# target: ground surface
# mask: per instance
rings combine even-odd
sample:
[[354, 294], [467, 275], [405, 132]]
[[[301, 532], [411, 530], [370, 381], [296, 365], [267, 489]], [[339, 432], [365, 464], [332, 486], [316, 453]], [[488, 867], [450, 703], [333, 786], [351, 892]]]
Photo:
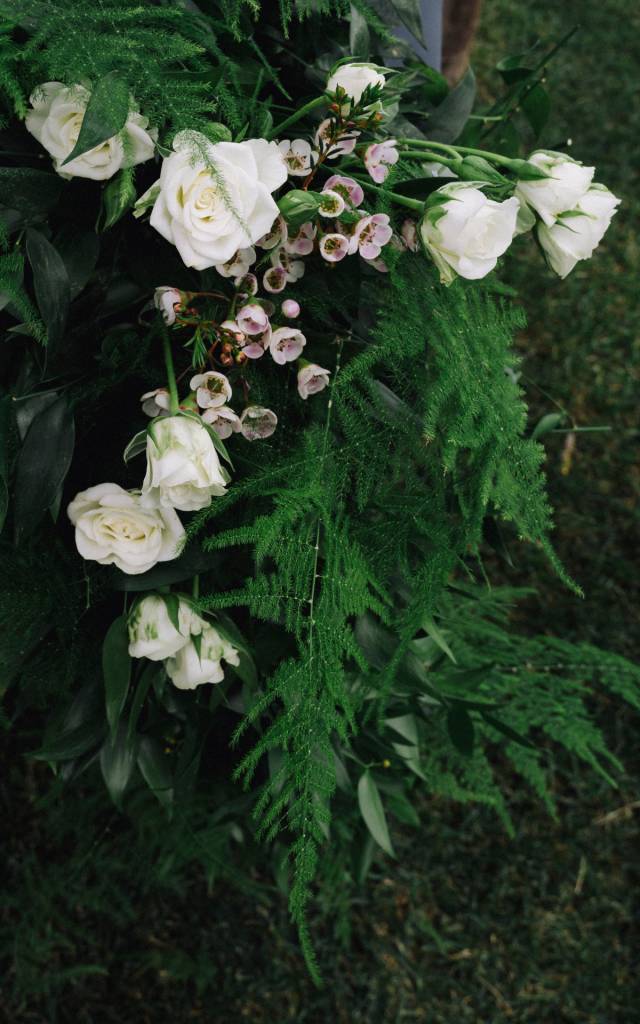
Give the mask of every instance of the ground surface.
[[[174, 890], [170, 864], [162, 887], [148, 888], [127, 831], [111, 811], [78, 802], [72, 827], [41, 774], [30, 774], [18, 789], [4, 772], [0, 790], [3, 819], [13, 821], [8, 856], [13, 908], [6, 938], [21, 951], [5, 979], [4, 1020], [13, 1024], [108, 1024], [112, 1022], [213, 1022], [381, 1024], [422, 1021], [432, 1024], [632, 1024], [639, 1019], [637, 888], [638, 759], [633, 747], [637, 721], [604, 704], [599, 710], [613, 748], [629, 769], [617, 792], [595, 783], [577, 768], [558, 795], [562, 819], [556, 825], [526, 796], [511, 794], [518, 835], [509, 841], [490, 814], [434, 802], [425, 809], [423, 829], [395, 840], [401, 854], [396, 865], [380, 866], [353, 908], [351, 941], [318, 924], [319, 956], [327, 986], [318, 992], [310, 985], [280, 901], [274, 893], [249, 898], [214, 882], [209, 892], [200, 874]], [[634, 97], [640, 56], [640, 18], [628, 0], [539, 0], [535, 5], [506, 0], [487, 0], [474, 62], [487, 91], [492, 89], [491, 67], [500, 56], [525, 50], [537, 34], [551, 41], [578, 22], [582, 31], [549, 72], [556, 106], [545, 144], [560, 148], [570, 134], [575, 156], [598, 166], [598, 177], [624, 198], [624, 204], [599, 254], [562, 284], [546, 273], [533, 247], [523, 241], [511, 277], [529, 314], [529, 326], [518, 340], [535, 418], [560, 406], [581, 426], [611, 426], [610, 432], [579, 434], [569, 473], [561, 475], [564, 434], [547, 437], [549, 486], [557, 512], [556, 547], [587, 595], [580, 603], [565, 591], [543, 562], [524, 554], [509, 582], [534, 583], [540, 596], [525, 609], [528, 627], [598, 644], [638, 658], [637, 498], [640, 480], [637, 462], [638, 296], [637, 186], [632, 176], [640, 116]], [[25, 907], [20, 925], [14, 910]]]

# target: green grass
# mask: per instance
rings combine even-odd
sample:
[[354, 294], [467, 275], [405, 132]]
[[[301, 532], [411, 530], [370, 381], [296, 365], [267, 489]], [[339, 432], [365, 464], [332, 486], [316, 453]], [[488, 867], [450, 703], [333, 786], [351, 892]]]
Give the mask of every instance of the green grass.
[[[605, 702], [597, 709], [613, 749], [629, 768], [618, 792], [608, 788], [571, 763], [563, 763], [557, 793], [562, 816], [557, 824], [518, 790], [511, 794], [518, 836], [510, 841], [489, 813], [433, 801], [424, 804], [422, 829], [394, 836], [398, 861], [380, 861], [352, 906], [351, 935], [319, 919], [313, 924], [326, 987], [317, 992], [309, 981], [283, 903], [266, 868], [257, 895], [244, 895], [193, 870], [186, 880], [165, 863], [163, 881], [151, 881], [131, 830], [90, 787], [73, 790], [62, 808], [42, 767], [24, 770], [11, 749], [0, 775], [1, 816], [12, 823], [5, 858], [8, 898], [1, 914], [2, 943], [8, 954], [0, 1019], [16, 1024], [106, 1024], [125, 1021], [174, 1022], [337, 1024], [630, 1024], [639, 1019], [634, 896], [637, 886], [638, 757], [633, 752], [637, 722]], [[598, 166], [598, 176], [625, 201], [600, 251], [563, 283], [548, 274], [531, 242], [520, 240], [510, 275], [530, 318], [519, 342], [534, 419], [561, 406], [579, 426], [611, 426], [609, 432], [579, 434], [569, 474], [561, 475], [563, 434], [547, 435], [549, 485], [556, 510], [556, 545], [569, 571], [586, 590], [584, 602], [567, 593], [537, 553], [512, 546], [518, 566], [507, 574], [510, 583], [534, 583], [539, 595], [521, 613], [525, 627], [592, 642], [638, 658], [637, 496], [638, 269], [636, 180], [640, 111], [635, 96], [640, 55], [640, 15], [627, 0], [541, 0], [535, 5], [508, 0], [487, 0], [474, 62], [488, 92], [496, 84], [490, 70], [499, 57], [526, 49], [537, 34], [550, 42], [577, 22], [583, 27], [549, 72], [555, 111], [543, 143], [559, 148], [570, 134], [575, 156]]]

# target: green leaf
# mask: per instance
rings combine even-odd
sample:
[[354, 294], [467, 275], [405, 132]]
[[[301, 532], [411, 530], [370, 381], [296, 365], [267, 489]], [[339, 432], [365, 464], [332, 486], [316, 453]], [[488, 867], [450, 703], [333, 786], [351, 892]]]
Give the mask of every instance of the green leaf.
[[418, 729], [416, 720], [414, 714], [409, 714], [387, 719], [386, 718], [385, 724], [393, 729], [412, 744], [417, 746], [418, 742]]
[[195, 575], [213, 568], [219, 561], [219, 554], [215, 552], [208, 553], [203, 551], [200, 545], [191, 541], [186, 547], [184, 551], [177, 559], [164, 563], [159, 563], [145, 573], [137, 575], [129, 575], [114, 569], [114, 580], [113, 585], [115, 589], [130, 592], [139, 592], [159, 589], [157, 588], [190, 579]]
[[0, 172], [0, 205], [18, 211], [28, 217], [41, 215], [53, 207], [59, 200], [64, 184], [59, 175], [24, 167], [1, 167]]
[[561, 413], [550, 413], [545, 415], [539, 420], [531, 434], [532, 440], [536, 440], [543, 436], [550, 431], [554, 429], [565, 419], [565, 415]]
[[350, 23], [349, 52], [353, 55], [362, 59], [368, 59], [369, 55], [370, 37], [369, 28], [366, 20], [362, 13], [352, 4], [350, 6]]
[[124, 462], [127, 463], [146, 450], [148, 433], [146, 429], [135, 434], [124, 450], [123, 457]]
[[473, 752], [475, 733], [473, 722], [469, 714], [460, 704], [457, 704], [450, 709], [447, 715], [447, 728], [452, 742], [458, 751], [465, 756], [470, 756]]
[[100, 222], [100, 230], [105, 231], [115, 225], [127, 211], [133, 207], [137, 197], [134, 182], [134, 173], [133, 168], [122, 168], [109, 182], [105, 188], [102, 197], [102, 208]]
[[88, 282], [97, 262], [100, 250], [100, 244], [98, 236], [92, 231], [78, 231], [71, 229], [62, 232], [56, 236], [56, 247], [65, 264], [70, 284], [70, 296], [72, 300], [83, 291]]
[[127, 83], [122, 80], [116, 71], [109, 73], [99, 80], [93, 89], [85, 111], [77, 141], [71, 152], [62, 163], [63, 167], [71, 161], [117, 135], [125, 125], [129, 111], [129, 89]]
[[512, 728], [505, 723], [482, 710], [481, 714], [485, 721], [493, 728], [500, 732], [513, 742], [527, 748], [537, 750], [536, 744], [523, 735]]
[[180, 633], [180, 625], [179, 616], [180, 600], [177, 594], [171, 593], [166, 593], [161, 595], [163, 601], [164, 601], [170, 621], [178, 633]]
[[121, 615], [110, 626], [104, 640], [102, 652], [102, 664], [105, 689], [105, 698], [107, 719], [113, 736], [119, 721], [126, 699], [129, 688], [132, 662], [128, 652], [128, 640], [127, 615]]
[[442, 632], [431, 617], [425, 617], [422, 623], [422, 627], [429, 636], [446, 655], [452, 662], [457, 663], [455, 658]]
[[136, 728], [143, 705], [147, 695], [157, 675], [165, 673], [164, 665], [156, 662], [148, 661], [145, 664], [140, 674], [133, 698], [131, 702], [128, 725], [127, 736], [130, 741], [135, 732]]
[[359, 807], [363, 818], [372, 836], [381, 848], [390, 856], [394, 856], [385, 814], [379, 792], [375, 782], [368, 770], [360, 777], [357, 790]]
[[428, 135], [432, 140], [442, 142], [453, 142], [461, 133], [473, 108], [476, 92], [475, 75], [470, 67], [464, 76], [454, 89], [450, 91], [443, 101], [429, 117], [428, 126]]
[[41, 411], [31, 422], [18, 458], [15, 491], [15, 531], [16, 543], [20, 543], [32, 534], [47, 509], [52, 505], [69, 469], [74, 448], [75, 432], [73, 416], [65, 397], [61, 396]]
[[404, 794], [398, 793], [386, 794], [386, 799], [387, 805], [391, 813], [399, 820], [406, 824], [416, 827], [420, 826], [420, 819], [415, 809]]
[[137, 762], [142, 775], [150, 789], [171, 816], [173, 800], [173, 778], [169, 767], [168, 760], [157, 740], [147, 735], [140, 740]]
[[8, 486], [8, 447], [12, 400], [10, 396], [3, 396], [0, 400], [0, 533], [3, 528], [8, 508], [9, 495]]
[[39, 310], [47, 328], [48, 343], [54, 347], [61, 339], [65, 329], [71, 294], [69, 277], [63, 259], [55, 248], [42, 233], [30, 227], [26, 233], [26, 252], [32, 269], [34, 288]]
[[50, 761], [62, 761], [74, 759], [84, 754], [93, 747], [97, 746], [104, 736], [105, 731], [104, 722], [93, 719], [67, 729], [47, 742], [43, 747], [31, 755], [35, 760]]
[[130, 740], [124, 726], [120, 725], [114, 736], [108, 736], [103, 745], [100, 754], [100, 764], [103, 777], [110, 795], [117, 808], [121, 809], [123, 796], [136, 762], [137, 744], [135, 740]]
[[536, 137], [540, 135], [548, 120], [551, 108], [551, 103], [549, 95], [544, 86], [538, 83], [523, 97], [520, 106], [531, 126]]

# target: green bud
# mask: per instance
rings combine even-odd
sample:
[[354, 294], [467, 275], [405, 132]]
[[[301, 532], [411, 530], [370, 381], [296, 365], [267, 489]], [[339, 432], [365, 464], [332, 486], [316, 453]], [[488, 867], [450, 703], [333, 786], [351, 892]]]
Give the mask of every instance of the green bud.
[[468, 181], [479, 181], [488, 182], [494, 184], [505, 184], [508, 180], [488, 161], [481, 156], [465, 156], [461, 163], [453, 169], [458, 175], [460, 179]]
[[538, 167], [528, 161], [520, 159], [512, 159], [506, 165], [509, 170], [516, 174], [519, 179], [524, 180], [542, 180], [551, 177]]
[[202, 132], [211, 142], [215, 143], [223, 141], [232, 141], [232, 134], [227, 126], [219, 122], [213, 122], [203, 127]]
[[298, 189], [294, 189], [289, 192], [278, 201], [278, 207], [288, 226], [294, 230], [298, 228], [304, 223], [315, 217], [318, 211], [322, 198], [319, 193]]

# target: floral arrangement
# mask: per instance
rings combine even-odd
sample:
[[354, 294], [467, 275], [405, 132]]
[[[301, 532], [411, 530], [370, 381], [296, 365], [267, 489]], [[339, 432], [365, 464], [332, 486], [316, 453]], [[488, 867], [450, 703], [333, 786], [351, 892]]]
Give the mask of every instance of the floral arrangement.
[[[525, 435], [526, 414], [508, 341], [518, 316], [507, 311], [494, 272], [518, 235], [533, 234], [552, 272], [563, 278], [598, 247], [620, 202], [586, 166], [564, 153], [531, 146], [526, 159], [498, 140], [494, 150], [478, 132], [513, 122], [515, 100], [541, 87], [546, 56], [532, 67], [524, 61], [496, 107], [469, 120], [468, 82], [453, 90], [406, 51], [393, 68], [382, 62], [391, 40], [380, 18], [353, 7], [351, 31], [336, 11], [306, 15], [341, 25], [341, 41], [316, 67], [306, 42], [313, 82], [303, 82], [284, 33], [305, 31], [287, 16], [278, 31], [221, 6], [216, 16], [148, 3], [130, 33], [172, 31], [171, 45], [157, 44], [158, 83], [118, 46], [128, 7], [114, 0], [89, 16], [83, 4], [53, 5], [19, 59], [12, 54], [3, 76], [19, 151], [0, 173], [13, 191], [4, 221], [3, 287], [14, 322], [3, 423], [12, 420], [2, 479], [16, 487], [12, 514], [22, 580], [33, 552], [42, 552], [70, 619], [54, 623], [59, 692], [36, 758], [65, 765], [69, 778], [96, 762], [118, 807], [132, 790], [135, 768], [166, 810], [172, 811], [187, 775], [194, 786], [216, 712], [241, 717], [230, 731], [243, 748], [236, 777], [255, 778], [252, 816], [270, 842], [286, 828], [294, 870], [290, 905], [313, 966], [303, 911], [330, 823], [329, 800], [350, 790], [347, 762], [359, 773], [355, 792], [371, 860], [373, 843], [392, 853], [383, 800], [407, 821], [407, 795], [417, 780], [452, 797], [483, 799], [507, 815], [483, 750], [502, 742], [524, 778], [543, 788], [539, 751], [527, 731], [547, 730], [592, 763], [609, 755], [575, 692], [558, 695], [549, 643], [536, 649], [538, 679], [574, 724], [559, 737], [528, 680], [515, 693], [512, 642], [493, 632], [494, 661], [477, 633], [487, 606], [454, 581], [457, 568], [478, 551], [486, 524], [503, 519], [543, 549], [571, 586], [551, 547], [539, 442]], [[76, 72], [63, 39], [83, 30], [104, 42]], [[9, 675], [26, 690], [40, 626]], [[620, 661], [609, 665], [608, 685], [633, 698]], [[566, 671], [603, 660], [563, 646]], [[75, 232], [72, 211], [97, 203], [99, 217]], [[35, 73], [68, 65], [65, 80], [32, 81]], [[246, 39], [265, 44], [269, 56], [242, 56]], [[71, 524], [77, 556], [66, 547], [63, 507]], [[122, 593], [135, 595], [114, 620], [113, 609]], [[78, 686], [78, 664], [92, 665], [84, 688]], [[124, 432], [124, 464], [113, 455]], [[17, 18], [17, 40], [32, 30]], [[394, 786], [382, 777], [397, 764]], [[80, 429], [74, 457], [74, 410]], [[31, 603], [27, 621], [41, 621]]]

